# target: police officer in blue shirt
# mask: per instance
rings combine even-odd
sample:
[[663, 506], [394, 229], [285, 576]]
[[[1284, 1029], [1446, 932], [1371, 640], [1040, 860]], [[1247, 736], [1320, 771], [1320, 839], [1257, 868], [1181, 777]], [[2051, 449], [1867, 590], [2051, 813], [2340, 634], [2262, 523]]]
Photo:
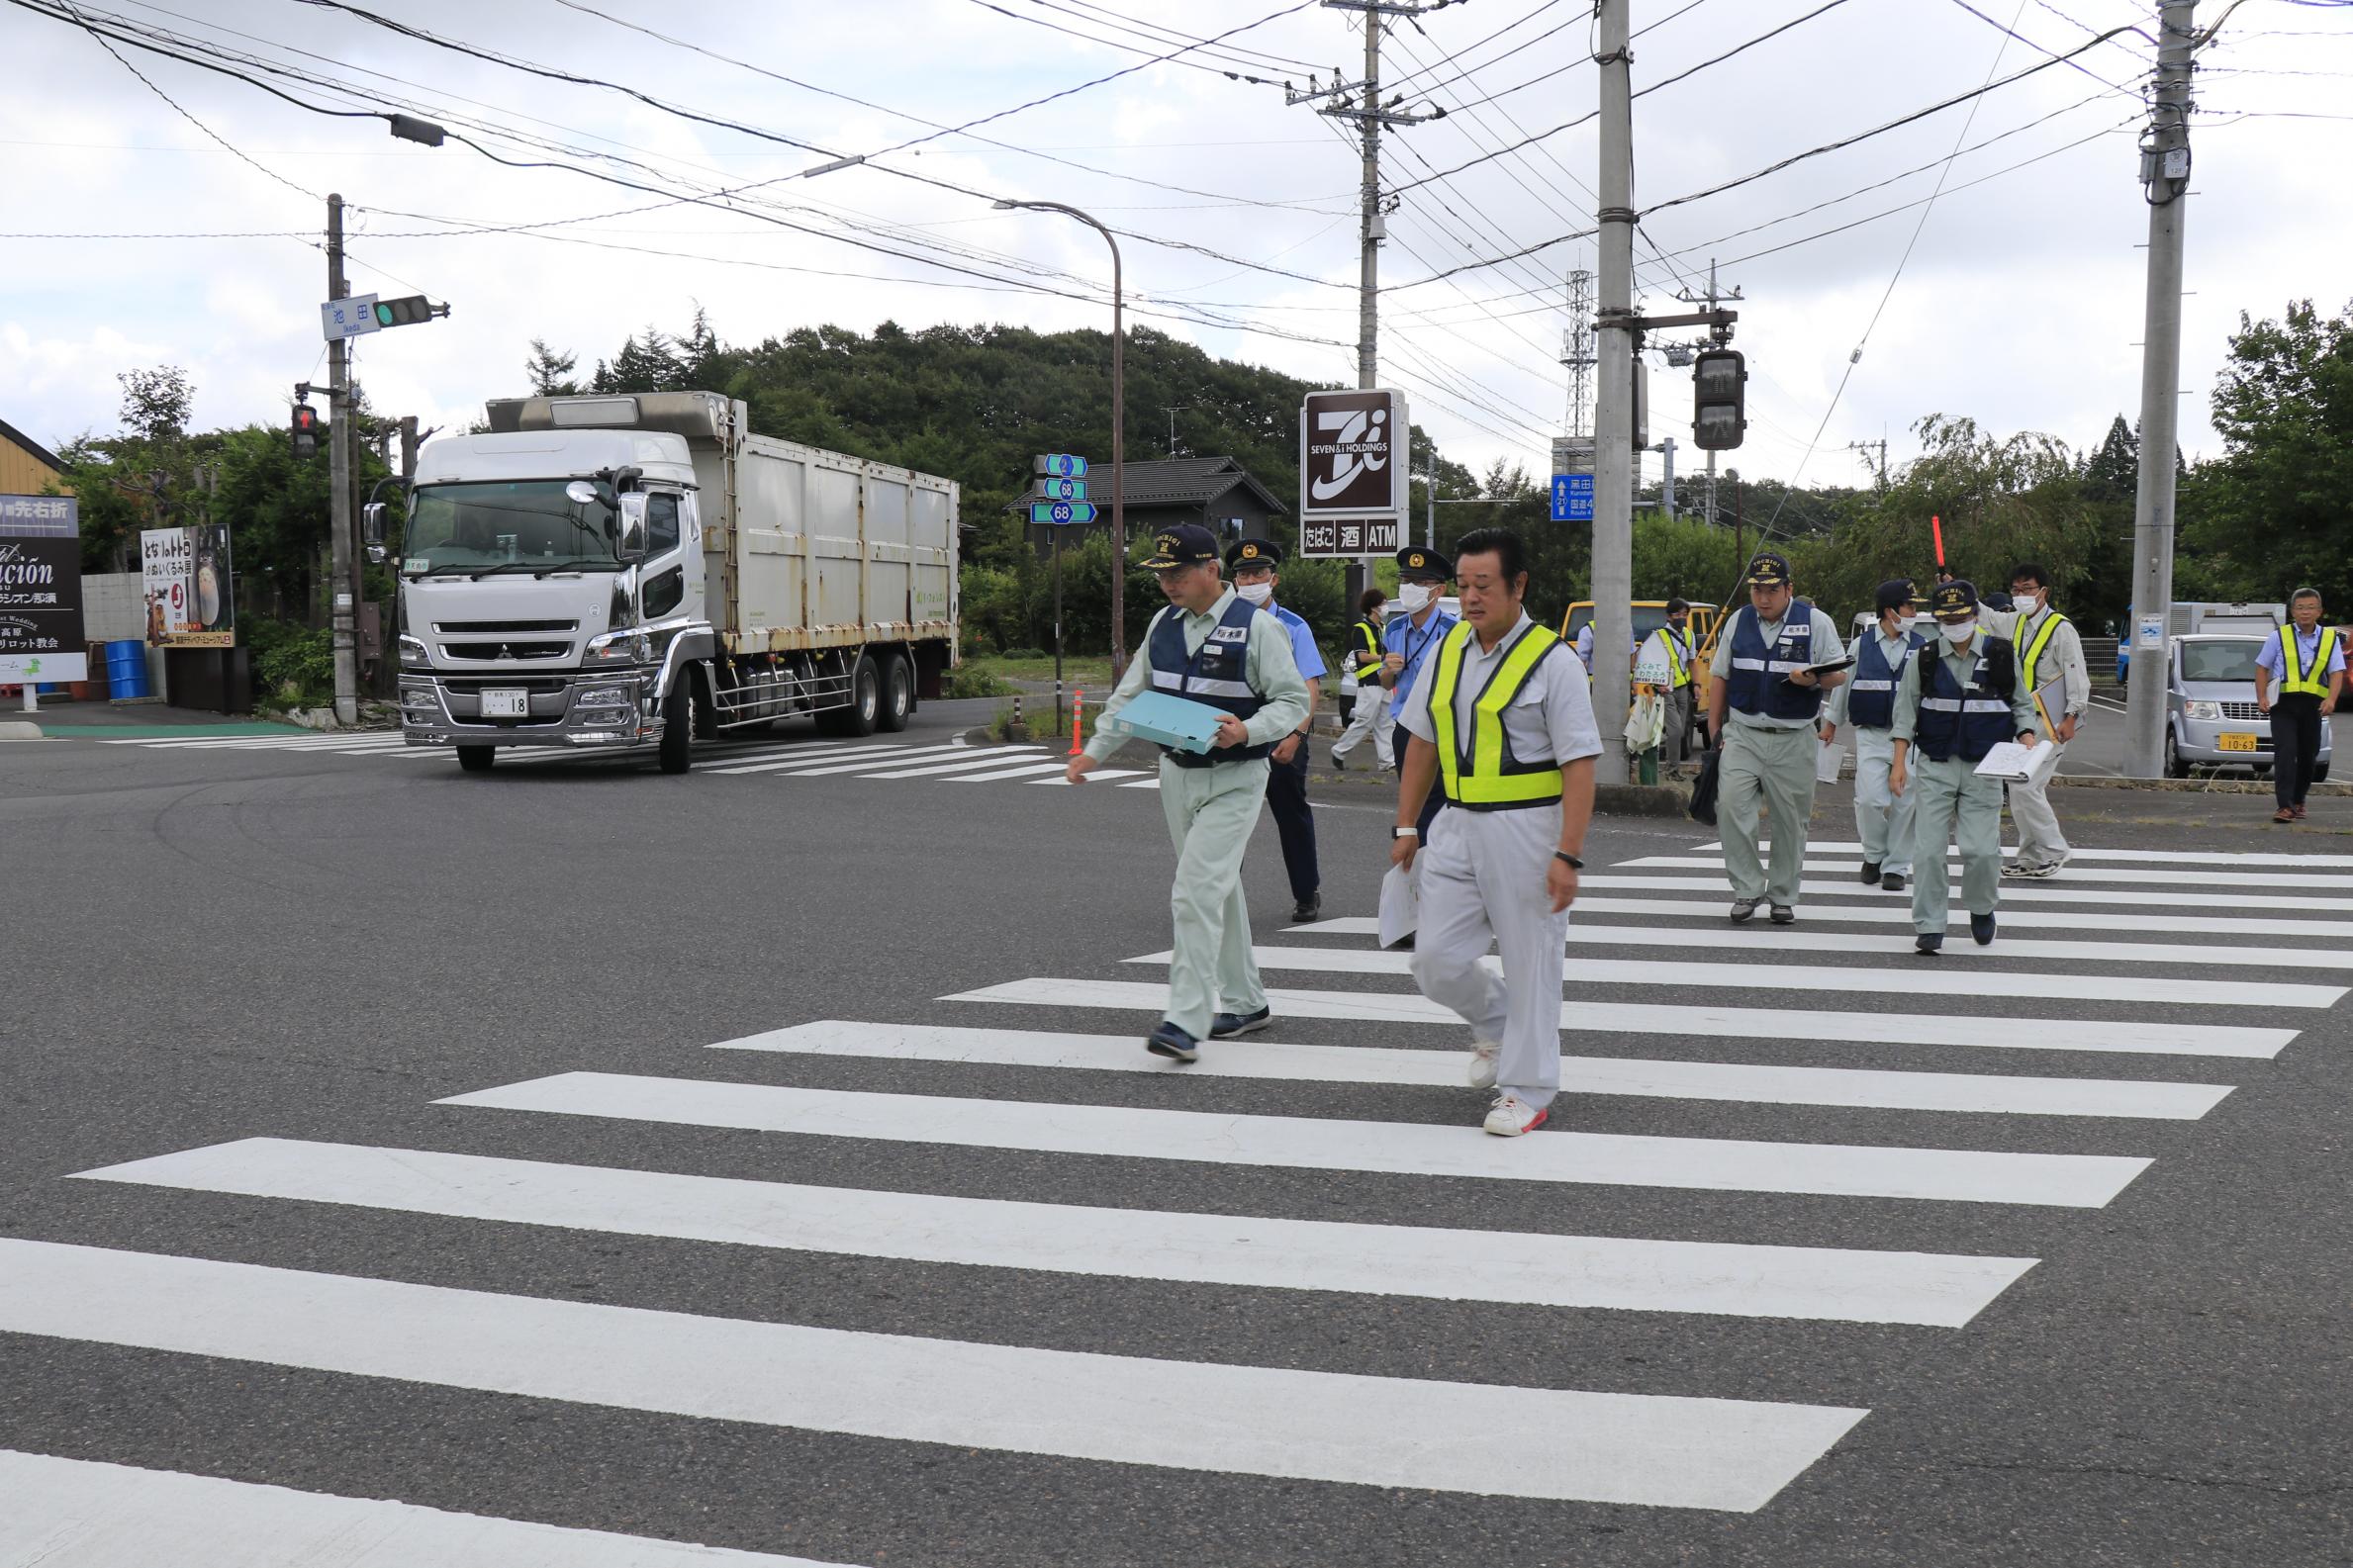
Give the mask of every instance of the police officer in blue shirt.
[[[1396, 552], [1400, 585], [1397, 601], [1402, 613], [1390, 619], [1382, 635], [1384, 657], [1378, 680], [1390, 692], [1391, 719], [1401, 721], [1417, 678], [1430, 656], [1459, 622], [1439, 606], [1444, 588], [1453, 575], [1452, 561], [1433, 549], [1409, 546]], [[1444, 799], [1443, 783], [1431, 790], [1420, 811], [1418, 827], [1425, 840]], [[1395, 747], [1395, 762], [1401, 774], [1408, 747]]]
[[1294, 901], [1292, 919], [1301, 923], [1321, 918], [1320, 883], [1314, 821], [1306, 793], [1312, 717], [1320, 697], [1320, 682], [1327, 672], [1307, 621], [1273, 601], [1282, 554], [1277, 544], [1263, 538], [1243, 538], [1224, 554], [1228, 575], [1239, 598], [1277, 619], [1287, 632], [1298, 673], [1307, 684], [1308, 717], [1271, 753], [1267, 800], [1275, 822]]

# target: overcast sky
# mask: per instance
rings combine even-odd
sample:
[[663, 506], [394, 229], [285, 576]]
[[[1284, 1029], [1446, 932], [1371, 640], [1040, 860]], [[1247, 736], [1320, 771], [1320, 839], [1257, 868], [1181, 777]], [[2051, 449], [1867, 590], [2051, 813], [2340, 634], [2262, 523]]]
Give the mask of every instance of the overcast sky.
[[[120, 45], [127, 67], [79, 28], [17, 8], [0, 13], [15, 84], [0, 106], [11, 170], [9, 286], [0, 303], [0, 417], [48, 442], [115, 428], [119, 370], [172, 362], [194, 377], [200, 425], [281, 419], [292, 382], [323, 379], [324, 193], [351, 201], [352, 289], [450, 300], [451, 319], [362, 339], [356, 360], [376, 407], [462, 427], [484, 398], [515, 393], [533, 336], [595, 361], [646, 324], [677, 330], [700, 305], [729, 343], [821, 323], [1106, 325], [1107, 253], [1095, 233], [1051, 214], [992, 212], [988, 195], [1076, 203], [1119, 230], [1139, 321], [1230, 355], [1337, 386], [1355, 384], [1358, 152], [1333, 121], [1286, 103], [1280, 81], [1363, 73], [1355, 15], [1293, 0], [888, 0], [658, 6], [646, 0], [378, 1], [408, 25], [515, 60], [608, 81], [820, 151], [687, 120], [606, 87], [544, 79], [297, 0], [100, 0], [82, 13], [184, 34], [328, 81], [274, 85], [323, 108], [402, 100], [506, 157], [551, 161], [659, 189], [651, 194], [556, 168], [509, 169], [454, 141], [434, 150], [391, 139], [383, 120], [320, 116], [232, 78]], [[1863, 471], [1848, 441], [1887, 439], [1895, 463], [1916, 449], [1907, 426], [1931, 412], [2092, 444], [2116, 413], [2137, 416], [2146, 223], [2133, 139], [2154, 46], [2134, 32], [1963, 105], [1700, 201], [1657, 205], [1978, 88], [2125, 24], [2155, 30], [2146, 0], [1835, 0], [1817, 17], [1635, 102], [1640, 300], [1657, 313], [1721, 259], [1752, 374], [1746, 473], [1853, 483]], [[1430, 283], [1417, 280], [1590, 228], [1596, 156], [1594, 106], [1587, 6], [1576, 0], [1456, 0], [1388, 40], [1382, 69], [1409, 111], [1451, 114], [1385, 138], [1384, 186], [1400, 193], [1382, 257], [1381, 369], [1452, 457], [1547, 467], [1547, 439], [1564, 428], [1564, 274], [1595, 259], [1581, 238]], [[2206, 400], [2240, 312], [2276, 316], [2292, 297], [2336, 310], [2352, 297], [2353, 8], [2245, 0], [2202, 58], [2185, 316], [2183, 445], [2215, 452]], [[1634, 0], [1637, 91], [1818, 10], [1822, 0]], [[1128, 26], [1146, 17], [1253, 54], [1088, 81], [1147, 58], [1074, 34], [1147, 46]], [[1688, 436], [1688, 379], [1654, 360], [1652, 439]], [[852, 152], [874, 162], [809, 179], [766, 183]], [[1157, 455], [1167, 415], [1136, 409], [1130, 426]], [[980, 278], [854, 246], [839, 235], [972, 269]], [[757, 185], [719, 201], [799, 228], [677, 198]], [[1836, 410], [1831, 398], [1870, 329]]]

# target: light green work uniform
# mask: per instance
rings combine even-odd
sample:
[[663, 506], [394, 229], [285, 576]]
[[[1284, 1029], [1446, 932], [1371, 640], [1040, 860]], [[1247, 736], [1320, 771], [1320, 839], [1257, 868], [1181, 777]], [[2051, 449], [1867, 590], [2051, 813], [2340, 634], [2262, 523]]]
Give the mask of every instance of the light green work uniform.
[[[1206, 1039], [1216, 1012], [1252, 1013], [1268, 1004], [1252, 952], [1252, 936], [1240, 873], [1248, 842], [1260, 816], [1270, 771], [1265, 758], [1188, 769], [1163, 757], [1159, 790], [1177, 861], [1172, 892], [1173, 948], [1167, 1020], [1197, 1041]], [[1244, 724], [1249, 746], [1271, 745], [1301, 726], [1307, 718], [1307, 691], [1293, 658], [1289, 634], [1274, 617], [1262, 611], [1251, 618], [1244, 679], [1264, 703]], [[1195, 616], [1169, 605], [1146, 628], [1140, 647], [1103, 709], [1085, 753], [1100, 762], [1124, 742], [1107, 724], [1133, 696], [1151, 686], [1150, 637], [1161, 616], [1180, 615], [1187, 655], [1197, 653], [1235, 598], [1230, 586], [1210, 609]]]
[[[1728, 876], [1736, 899], [1765, 899], [1773, 906], [1795, 908], [1799, 901], [1804, 855], [1817, 784], [1815, 721], [1754, 714], [1727, 706], [1719, 766], [1718, 826]], [[1810, 658], [1825, 662], [1843, 652], [1837, 629], [1826, 612], [1813, 608]], [[1735, 625], [1729, 620], [1719, 638], [1711, 670], [1716, 682], [1731, 681]], [[1759, 631], [1768, 649], [1778, 643], [1782, 621], [1759, 621]], [[1760, 831], [1770, 824], [1769, 865], [1758, 853]], [[1756, 616], [1754, 607], [1742, 606], [1733, 616]]]
[[[1914, 917], [1917, 931], [1942, 935], [1949, 922], [1949, 881], [1944, 848], [1955, 844], [1962, 867], [1962, 897], [1966, 910], [1975, 916], [1995, 913], [1999, 898], [2002, 863], [2001, 817], [2004, 794], [2001, 781], [1976, 774], [1976, 764], [1958, 753], [1942, 762], [1926, 756], [1915, 742], [1924, 670], [1931, 659], [1940, 659], [1966, 692], [1981, 654], [1984, 631], [1960, 652], [1939, 635], [1933, 651], [1908, 661], [1896, 696], [1890, 740], [1910, 744], [1904, 754], [1908, 776], [1905, 791], [1914, 795]], [[2036, 730], [2036, 715], [2023, 680], [2012, 692], [2012, 737]]]

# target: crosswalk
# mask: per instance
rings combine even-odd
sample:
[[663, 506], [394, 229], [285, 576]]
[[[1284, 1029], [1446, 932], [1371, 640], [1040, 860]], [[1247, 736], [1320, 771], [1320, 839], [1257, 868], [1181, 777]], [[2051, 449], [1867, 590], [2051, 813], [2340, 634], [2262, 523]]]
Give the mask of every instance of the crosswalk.
[[[2096, 1211], [2119, 1204], [2258, 1068], [2343, 1002], [2353, 969], [2353, 914], [2325, 891], [2353, 887], [2353, 856], [2224, 858], [2088, 851], [2005, 918], [2002, 942], [1925, 962], [1909, 953], [1909, 897], [1833, 881], [1788, 930], [1730, 927], [1720, 858], [1703, 847], [1595, 871], [1569, 930], [1562, 1099], [1551, 1129], [1515, 1142], [1479, 1134], [1455, 1019], [1425, 1000], [1362, 916], [1261, 932], [1277, 1028], [1176, 1066], [1144, 1054], [1137, 1037], [1165, 999], [1166, 951], [1133, 955], [1096, 972], [1016, 976], [938, 997], [939, 1019], [818, 1018], [678, 1049], [648, 1071], [596, 1062], [440, 1094], [431, 1107], [514, 1143], [496, 1153], [279, 1135], [156, 1152], [76, 1174], [134, 1208], [149, 1193], [406, 1216], [486, 1235], [553, 1234], [978, 1270], [1012, 1297], [1033, 1277], [1114, 1282], [1135, 1293], [1206, 1286], [1382, 1304], [1387, 1312], [1509, 1310], [1565, 1326], [1616, 1313], [1696, 1346], [1745, 1321], [1804, 1328], [1827, 1365], [1871, 1352], [1873, 1330], [1964, 1337]], [[717, 1315], [308, 1267], [299, 1249], [255, 1261], [0, 1237], [0, 1333], [436, 1389], [926, 1448], [948, 1474], [968, 1455], [1030, 1455], [1117, 1469], [1119, 1490], [1175, 1500], [1189, 1477], [1401, 1489], [1433, 1498], [1747, 1514], [1768, 1507], [1872, 1419], [1848, 1378], [1808, 1399], [1800, 1342], [1767, 1399], [1688, 1370], [1588, 1388], [1575, 1371], [1474, 1380], [1219, 1354], [1216, 1339], [1177, 1338], [1153, 1355], [910, 1332], [838, 1308], [821, 1324]], [[805, 1560], [73, 1457], [0, 1451], [0, 1563], [235, 1565], [323, 1560], [490, 1564], [810, 1564]], [[795, 1180], [542, 1157], [568, 1129], [783, 1137], [863, 1171], [914, 1151], [894, 1179]], [[1763, 1220], [1668, 1236], [1585, 1218], [1600, 1195], [1758, 1202]], [[1194, 1183], [1219, 1170], [1311, 1176], [1331, 1204], [1202, 1202]], [[2301, 919], [2163, 915], [2167, 897], [2231, 899], [2285, 885]], [[1414, 1197], [1505, 1202], [1513, 1192], [1557, 1192], [1556, 1204], [1467, 1229]], [[1673, 1107], [1776, 1113], [1774, 1137], [1697, 1136]], [[1074, 1180], [1000, 1197], [975, 1176], [1006, 1156]], [[1921, 1248], [1921, 1230], [1983, 1239], [1968, 1250]], [[933, 761], [897, 755], [896, 776], [948, 780]], [[882, 1533], [861, 1561], [897, 1560]], [[1935, 1232], [1938, 1211], [1982, 1222]], [[1833, 870], [1851, 846], [1814, 845]]]

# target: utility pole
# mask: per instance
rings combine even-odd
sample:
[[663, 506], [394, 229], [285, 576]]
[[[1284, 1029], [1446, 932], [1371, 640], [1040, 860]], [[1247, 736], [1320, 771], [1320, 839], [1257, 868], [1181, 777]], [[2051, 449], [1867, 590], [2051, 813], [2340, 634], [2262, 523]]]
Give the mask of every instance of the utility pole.
[[1661, 505], [1665, 515], [1672, 517], [1676, 512], [1675, 470], [1674, 466], [1676, 443], [1672, 436], [1665, 436], [1655, 449], [1661, 453], [1663, 458], [1663, 471]]
[[1635, 323], [1632, 254], [1636, 215], [1632, 206], [1630, 0], [1598, 0], [1595, 58], [1600, 70], [1598, 204], [1599, 292], [1591, 587], [1594, 608], [1593, 703], [1603, 749], [1595, 767], [1598, 784], [1625, 784], [1629, 778], [1624, 728], [1631, 695], [1630, 671], [1614, 650], [1628, 644], [1631, 633]]
[[1188, 411], [1191, 406], [1163, 406], [1169, 419], [1168, 458], [1173, 461], [1178, 456], [1176, 433], [1176, 414]]
[[[1847, 449], [1857, 453], [1867, 472], [1872, 473], [1879, 488], [1885, 489], [1888, 483], [1886, 451], [1887, 443], [1884, 437], [1875, 441], [1855, 441], [1847, 443]], [[1871, 455], [1876, 452], [1876, 465]]]
[[[330, 539], [330, 616], [335, 716], [339, 724], [352, 725], [358, 721], [357, 673], [355, 640], [356, 602], [353, 581], [356, 557], [352, 535], [352, 461], [347, 342], [339, 336], [328, 343], [329, 370]], [[343, 269], [343, 202], [338, 193], [328, 196], [328, 296], [330, 301], [346, 298], [349, 292]]]
[[2140, 434], [2136, 499], [2126, 725], [2125, 774], [2151, 780], [2161, 774], [2166, 695], [2166, 640], [2172, 603], [2181, 322], [2187, 193], [2192, 161], [2189, 138], [2195, 0], [2163, 0], [2157, 72], [2148, 127], [2141, 142], [2140, 178], [2149, 208]]
[[[1737, 287], [1728, 294], [1720, 292], [1716, 259], [1711, 258], [1707, 290], [1704, 297], [1686, 290], [1677, 292], [1677, 298], [1687, 303], [1704, 303], [1711, 313], [1724, 301], [1738, 301], [1743, 299], [1742, 291]], [[1707, 463], [1704, 500], [1706, 519], [1711, 527], [1716, 525], [1718, 516], [1717, 490], [1717, 452], [1711, 447], [1707, 453]], [[1744, 570], [1746, 563], [1743, 559], [1741, 565]]]

